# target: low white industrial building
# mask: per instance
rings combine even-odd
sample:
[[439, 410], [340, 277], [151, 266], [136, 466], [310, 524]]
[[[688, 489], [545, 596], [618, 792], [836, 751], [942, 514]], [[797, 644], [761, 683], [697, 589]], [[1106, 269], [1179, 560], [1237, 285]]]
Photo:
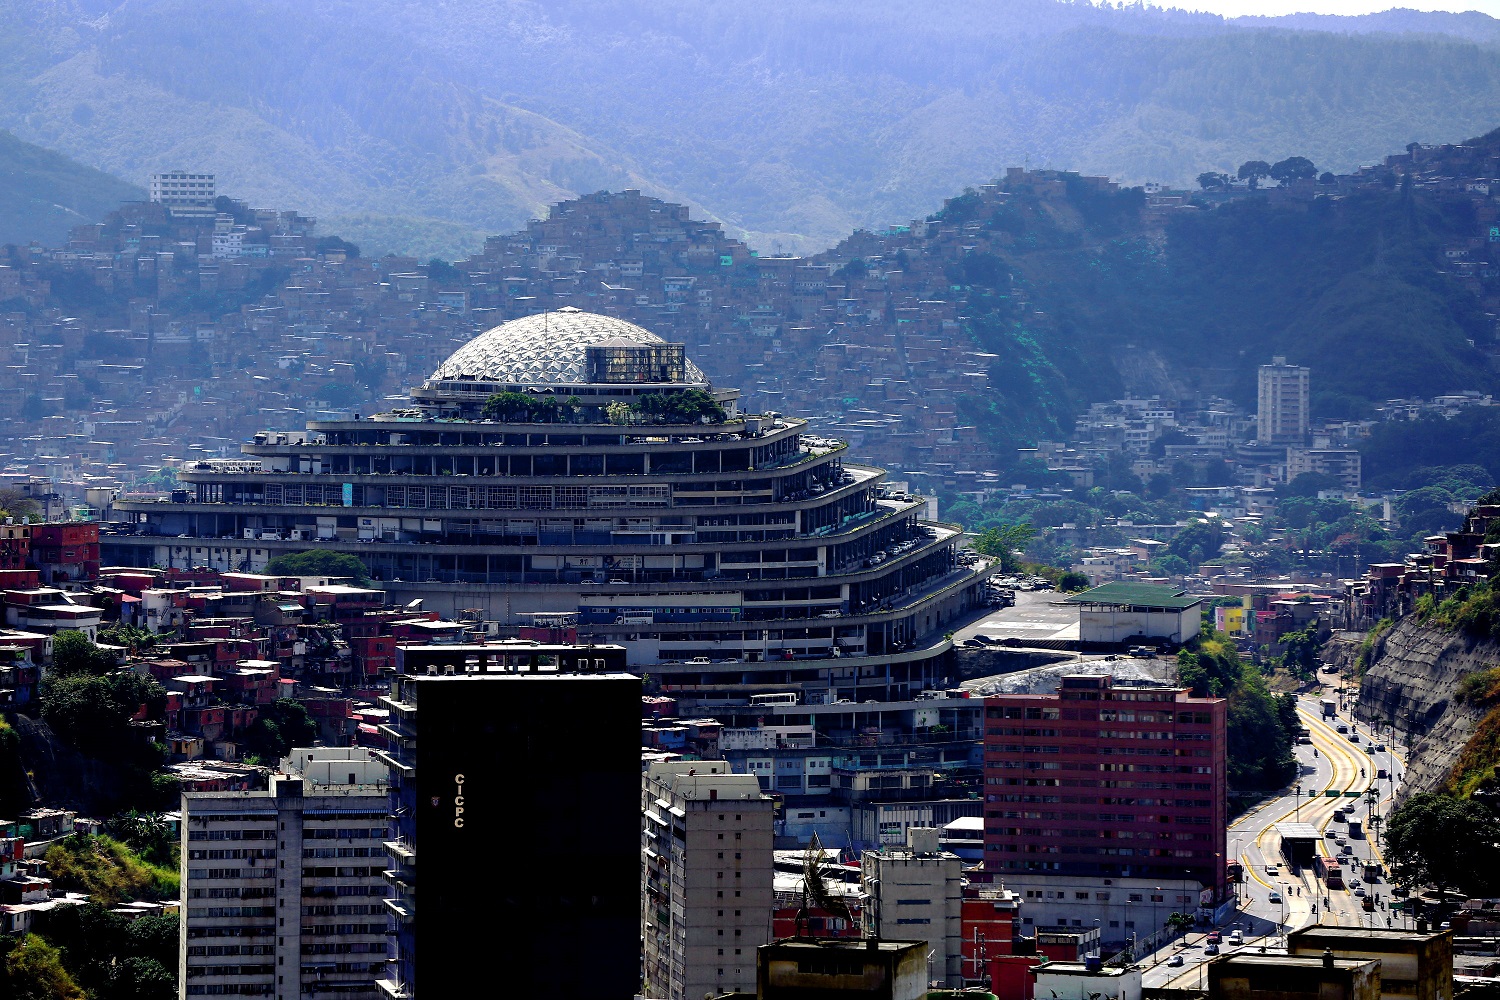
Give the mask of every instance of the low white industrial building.
[[1188, 596], [1182, 588], [1137, 583], [1111, 582], [1067, 598], [1068, 603], [1078, 605], [1080, 613], [1080, 639], [1086, 645], [1090, 643], [1115, 645], [1138, 641], [1148, 643], [1162, 642], [1177, 646], [1183, 645], [1199, 634], [1202, 599]]

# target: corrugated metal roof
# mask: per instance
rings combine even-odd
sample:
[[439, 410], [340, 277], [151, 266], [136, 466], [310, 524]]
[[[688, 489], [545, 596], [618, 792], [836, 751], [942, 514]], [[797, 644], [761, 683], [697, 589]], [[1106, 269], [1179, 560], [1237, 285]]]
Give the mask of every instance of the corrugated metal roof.
[[1187, 596], [1182, 589], [1158, 585], [1117, 582], [1112, 582], [1066, 598], [1067, 603], [1080, 604], [1109, 604], [1182, 610], [1201, 603], [1201, 599]]

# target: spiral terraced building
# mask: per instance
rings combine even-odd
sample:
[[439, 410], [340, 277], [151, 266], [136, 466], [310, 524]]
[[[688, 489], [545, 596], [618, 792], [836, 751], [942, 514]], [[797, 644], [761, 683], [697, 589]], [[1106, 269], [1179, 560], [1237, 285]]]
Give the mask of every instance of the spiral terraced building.
[[779, 414], [740, 413], [737, 390], [715, 387], [677, 345], [618, 318], [565, 309], [508, 322], [470, 340], [411, 393], [410, 406], [363, 418], [310, 422], [304, 430], [259, 432], [240, 459], [199, 461], [184, 469], [172, 502], [117, 502], [103, 541], [105, 561], [118, 565], [196, 566], [254, 572], [280, 553], [319, 548], [355, 554], [397, 603], [422, 598], [425, 607], [451, 614], [479, 608], [487, 619], [514, 624], [549, 616], [578, 625], [580, 640], [623, 644], [633, 663], [692, 709], [744, 704], [748, 693], [794, 692], [803, 705], [903, 701], [951, 679], [951, 645], [941, 637], [948, 622], [983, 602], [988, 565], [959, 549], [959, 528], [922, 519], [924, 500], [888, 490], [883, 470], [847, 462], [845, 443], [810, 435], [805, 421]]

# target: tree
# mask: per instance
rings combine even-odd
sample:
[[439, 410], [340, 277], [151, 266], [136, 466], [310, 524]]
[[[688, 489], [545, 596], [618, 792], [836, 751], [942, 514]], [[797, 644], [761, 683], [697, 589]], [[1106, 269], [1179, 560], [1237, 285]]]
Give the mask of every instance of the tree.
[[1215, 558], [1221, 550], [1227, 534], [1222, 522], [1215, 518], [1204, 520], [1195, 518], [1188, 521], [1187, 525], [1167, 544], [1167, 553], [1186, 560], [1195, 566], [1208, 559]]
[[332, 252], [343, 252], [348, 259], [357, 259], [360, 255], [360, 249], [358, 245], [333, 235], [329, 235], [318, 238], [315, 245], [316, 253], [325, 254]]
[[113, 816], [105, 825], [106, 832], [127, 845], [135, 853], [149, 863], [166, 867], [176, 867], [178, 861], [173, 852], [177, 842], [164, 818], [157, 813], [144, 813], [131, 809]]
[[288, 576], [351, 577], [361, 586], [369, 582], [369, 570], [354, 554], [321, 549], [279, 554], [268, 562], [265, 568], [266, 575]]
[[1158, 436], [1149, 446], [1148, 453], [1151, 457], [1160, 458], [1165, 457], [1167, 445], [1175, 445], [1195, 444], [1195, 439], [1186, 433], [1176, 428], [1170, 428]]
[[100, 994], [102, 1000], [173, 1000], [177, 995], [175, 965], [171, 969], [155, 960], [131, 956], [120, 961], [112, 970], [108, 985]]
[[1261, 672], [1252, 666], [1242, 668], [1238, 682], [1228, 694], [1228, 705], [1226, 734], [1229, 781], [1237, 788], [1273, 788], [1281, 786], [1296, 774], [1297, 765], [1292, 752], [1293, 736], [1284, 725], [1279, 699], [1271, 693]]
[[999, 558], [1002, 572], [1015, 573], [1020, 567], [1020, 554], [1037, 533], [1032, 524], [1023, 522], [1019, 524], [989, 528], [979, 534], [970, 545], [979, 554]]
[[1342, 480], [1335, 476], [1325, 473], [1305, 472], [1298, 475], [1288, 483], [1276, 488], [1277, 497], [1315, 497], [1320, 492], [1327, 490], [1337, 490], [1343, 488]]
[[1492, 891], [1500, 855], [1494, 814], [1481, 803], [1436, 792], [1413, 795], [1391, 814], [1386, 830], [1386, 858], [1395, 879], [1408, 887], [1431, 886], [1441, 891], [1455, 889], [1481, 895]]
[[157, 636], [149, 631], [123, 623], [115, 623], [98, 630], [97, 635], [100, 641], [108, 645], [123, 646], [134, 652], [150, 649], [156, 645]]
[[147, 718], [160, 719], [166, 703], [165, 691], [153, 678], [140, 676], [128, 670], [104, 676], [81, 673], [69, 675], [49, 674], [41, 684], [41, 705], [43, 718], [60, 738], [86, 753], [121, 759], [128, 756], [132, 744], [137, 742], [130, 732], [129, 721], [143, 711]]
[[1337, 184], [1338, 178], [1331, 172], [1325, 171], [1318, 178], [1320, 184], [1325, 185], [1332, 185]]
[[1229, 187], [1232, 179], [1228, 174], [1210, 171], [1198, 174], [1197, 180], [1201, 189], [1206, 190], [1212, 189], [1225, 190]]
[[1091, 582], [1086, 574], [1071, 569], [1062, 573], [1057, 581], [1057, 589], [1063, 592], [1075, 592], [1090, 588]]
[[440, 258], [432, 257], [426, 266], [429, 280], [434, 283], [447, 284], [457, 284], [463, 279], [463, 273], [451, 263]]
[[1270, 167], [1270, 176], [1282, 186], [1287, 186], [1299, 179], [1310, 179], [1317, 176], [1317, 169], [1310, 159], [1300, 156], [1292, 156], [1276, 163]]
[[1311, 679], [1315, 674], [1319, 659], [1318, 654], [1317, 623], [1310, 623], [1304, 631], [1287, 633], [1281, 639], [1283, 650], [1282, 662], [1294, 675], [1303, 680]]
[[678, 391], [647, 394], [636, 398], [631, 408], [648, 423], [679, 424], [722, 423], [727, 417], [726, 410], [708, 393], [695, 387]]
[[1237, 176], [1239, 180], [1246, 181], [1251, 190], [1257, 190], [1260, 180], [1270, 175], [1271, 167], [1266, 161], [1256, 160], [1244, 162], [1238, 169]]
[[300, 701], [283, 698], [262, 709], [256, 721], [247, 732], [244, 742], [248, 751], [268, 761], [277, 761], [289, 754], [293, 748], [311, 746], [317, 737], [317, 724]]
[[27, 934], [4, 957], [4, 982], [6, 989], [0, 991], [11, 1000], [88, 1000], [87, 995], [63, 966], [58, 949], [35, 934]]
[[114, 669], [116, 665], [112, 655], [101, 649], [82, 632], [75, 630], [61, 630], [54, 635], [52, 674], [62, 677], [84, 674], [91, 675], [101, 675]]
[[25, 518], [40, 522], [43, 515], [43, 508], [38, 501], [28, 496], [19, 489], [12, 487], [0, 488], [0, 516], [12, 517], [19, 521]]
[[166, 1000], [176, 994], [171, 970], [175, 969], [178, 945], [178, 919], [167, 916], [150, 916], [128, 919], [112, 912], [95, 901], [83, 906], [59, 908], [37, 917], [36, 930], [60, 951], [65, 969], [94, 1000]]

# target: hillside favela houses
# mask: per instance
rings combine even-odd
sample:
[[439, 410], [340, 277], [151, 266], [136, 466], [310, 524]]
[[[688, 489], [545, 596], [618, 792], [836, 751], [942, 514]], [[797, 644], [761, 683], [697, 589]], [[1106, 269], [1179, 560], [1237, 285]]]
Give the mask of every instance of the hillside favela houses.
[[109, 564], [256, 572], [278, 554], [317, 548], [354, 554], [393, 601], [455, 616], [472, 608], [504, 626], [547, 622], [593, 642], [620, 644], [686, 707], [732, 711], [750, 694], [773, 693], [794, 704], [894, 702], [943, 685], [952, 673], [948, 623], [983, 603], [990, 562], [960, 550], [961, 528], [924, 519], [925, 500], [887, 486], [885, 471], [847, 461], [845, 442], [810, 434], [805, 420], [784, 413], [742, 413], [737, 389], [714, 386], [678, 345], [622, 320], [566, 308], [506, 323], [466, 343], [410, 394], [409, 402], [384, 413], [310, 422], [305, 429], [259, 433], [236, 459], [205, 459], [184, 467], [170, 502], [119, 500], [102, 545]]

